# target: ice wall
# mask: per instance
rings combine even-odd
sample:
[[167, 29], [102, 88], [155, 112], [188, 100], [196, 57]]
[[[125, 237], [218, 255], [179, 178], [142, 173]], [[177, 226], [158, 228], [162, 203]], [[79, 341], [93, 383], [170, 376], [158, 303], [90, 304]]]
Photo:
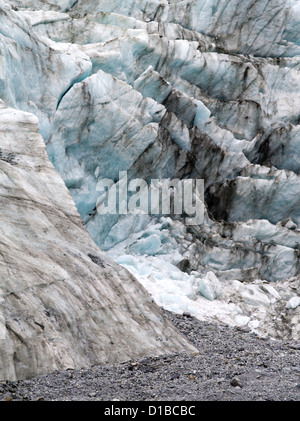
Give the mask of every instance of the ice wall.
[[[98, 245], [134, 272], [147, 267], [156, 273], [154, 259], [167, 260], [177, 270], [195, 287], [212, 271], [222, 282], [283, 282], [298, 279], [299, 271], [299, 147], [298, 137], [300, 80], [299, 73], [299, 2], [277, 0], [231, 1], [114, 1], [42, 2], [29, 0], [24, 2], [12, 1], [0, 4], [15, 24], [13, 33], [2, 29], [2, 82], [1, 96], [8, 103], [38, 115], [48, 154], [70, 190], [85, 225]], [[108, 177], [117, 182], [119, 171], [128, 171], [128, 179], [179, 178], [204, 178], [206, 210], [204, 223], [198, 227], [187, 227], [181, 219], [152, 218], [148, 215], [99, 215], [95, 206], [99, 197], [96, 187], [101, 178]], [[150, 275], [137, 274], [151, 287]], [[1, 29], [9, 25], [3, 13]], [[190, 297], [183, 287], [182, 296]], [[15, 86], [22, 86], [16, 93]]]

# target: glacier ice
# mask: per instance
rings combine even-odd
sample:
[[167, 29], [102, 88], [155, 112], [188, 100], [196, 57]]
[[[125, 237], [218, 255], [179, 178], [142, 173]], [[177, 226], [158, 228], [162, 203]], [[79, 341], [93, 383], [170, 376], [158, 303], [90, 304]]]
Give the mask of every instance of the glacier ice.
[[0, 101], [0, 199], [1, 203], [0, 224], [1, 239], [0, 254], [0, 380], [16, 380], [46, 374], [54, 371], [87, 367], [94, 364], [113, 363], [143, 357], [176, 352], [180, 349], [190, 352], [196, 351], [173, 327], [165, 318], [160, 309], [146, 291], [129, 272], [119, 266], [99, 250], [84, 228], [71, 196], [62, 180], [48, 159], [43, 138], [38, 132], [38, 118], [32, 114], [10, 108]]
[[213, 272], [208, 272], [205, 277], [206, 278], [200, 278], [198, 282], [197, 283], [197, 290], [199, 294], [212, 301], [221, 297], [223, 292], [221, 284], [217, 277], [215, 276]]
[[[298, 307], [285, 315], [292, 327], [285, 330], [284, 311], [286, 302], [299, 290], [300, 187], [299, 178], [299, 102], [300, 80], [299, 6], [296, 0], [264, 0], [157, 1], [77, 1], [1, 0], [0, 59], [0, 96], [10, 106], [35, 114], [51, 160], [69, 189], [85, 226], [99, 247], [132, 272], [153, 295], [159, 304], [174, 311], [189, 311], [198, 317], [252, 326], [255, 331], [296, 338], [299, 332], [293, 317], [299, 318]], [[163, 215], [100, 215], [97, 209], [99, 194], [96, 187], [101, 178], [109, 178], [117, 183], [119, 171], [127, 171], [129, 180], [200, 178], [205, 180], [205, 222], [197, 227], [187, 227], [181, 218]], [[211, 271], [222, 287], [222, 293], [212, 294]], [[199, 278], [205, 295], [215, 298], [212, 302], [199, 295]]]
[[286, 305], [286, 308], [289, 309], [293, 309], [297, 308], [300, 304], [300, 298], [299, 296], [295, 296], [291, 298], [290, 298]]

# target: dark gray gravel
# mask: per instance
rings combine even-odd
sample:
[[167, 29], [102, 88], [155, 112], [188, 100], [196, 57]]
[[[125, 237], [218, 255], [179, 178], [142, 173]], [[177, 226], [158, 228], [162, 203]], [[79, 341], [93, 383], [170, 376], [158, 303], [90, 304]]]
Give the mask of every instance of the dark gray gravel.
[[0, 383], [0, 400], [5, 401], [17, 400], [74, 401], [99, 400], [110, 401], [114, 400], [131, 401], [233, 401], [300, 400], [300, 344], [274, 341], [270, 339], [262, 339], [247, 331], [203, 322], [187, 316], [179, 316], [166, 312], [176, 326], [199, 350], [199, 356], [180, 354], [160, 357], [146, 358], [140, 361], [132, 361], [120, 364], [94, 367], [90, 369], [65, 371], [24, 381]]

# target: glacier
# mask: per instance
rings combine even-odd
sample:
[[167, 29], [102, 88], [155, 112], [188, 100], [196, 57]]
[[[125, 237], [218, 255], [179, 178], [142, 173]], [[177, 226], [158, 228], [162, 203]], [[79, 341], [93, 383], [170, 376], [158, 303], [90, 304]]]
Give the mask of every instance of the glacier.
[[175, 352], [181, 349], [192, 353], [197, 352], [171, 325], [148, 293], [127, 270], [119, 266], [99, 250], [85, 229], [71, 196], [62, 180], [48, 158], [44, 141], [38, 130], [38, 118], [32, 114], [7, 107], [1, 100], [0, 105], [0, 135], [1, 143], [0, 166], [1, 171], [0, 194], [1, 207], [0, 224], [0, 380], [16, 380], [50, 373], [55, 371], [88, 367], [94, 364], [112, 363], [137, 358]]
[[[147, 1], [31, 0], [0, 0], [0, 96], [7, 106], [35, 115], [50, 159], [71, 194], [85, 227], [96, 244], [110, 258], [133, 274], [152, 296], [158, 305], [178, 313], [187, 312], [201, 319], [247, 328], [261, 335], [269, 335], [275, 338], [299, 340], [300, 306], [295, 298], [300, 296], [300, 179], [299, 141], [300, 43], [300, 10], [298, 1], [269, 0]], [[100, 215], [97, 211], [99, 179], [108, 178], [117, 183], [120, 171], [126, 171], [129, 179], [203, 179], [205, 184], [205, 215], [203, 225], [187, 226], [179, 216], [139, 214], [129, 215]]]

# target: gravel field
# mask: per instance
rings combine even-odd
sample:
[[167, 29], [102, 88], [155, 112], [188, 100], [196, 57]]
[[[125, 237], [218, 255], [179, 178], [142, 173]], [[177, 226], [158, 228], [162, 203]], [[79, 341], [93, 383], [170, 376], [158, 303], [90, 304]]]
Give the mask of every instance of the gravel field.
[[104, 366], [97, 366], [87, 369], [58, 372], [24, 381], [0, 383], [0, 400], [5, 401], [27, 400], [32, 401], [139, 401], [271, 401], [300, 401], [300, 343], [280, 342], [269, 339], [260, 338], [246, 330], [203, 322], [188, 316], [179, 316], [166, 311], [168, 316], [182, 333], [199, 349], [199, 355], [178, 354], [159, 357], [146, 358], [142, 360]]

